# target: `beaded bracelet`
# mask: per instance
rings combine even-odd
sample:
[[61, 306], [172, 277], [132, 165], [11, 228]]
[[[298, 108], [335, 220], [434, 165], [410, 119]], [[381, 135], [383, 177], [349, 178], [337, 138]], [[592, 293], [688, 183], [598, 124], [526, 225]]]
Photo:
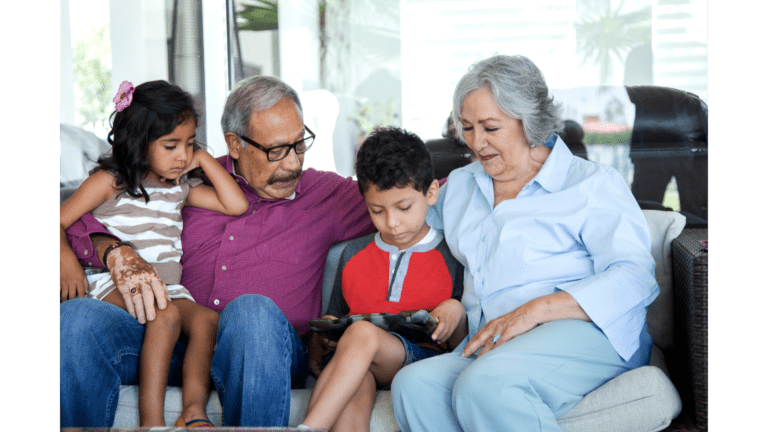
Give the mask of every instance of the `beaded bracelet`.
[[112, 250], [121, 246], [125, 246], [134, 247], [128, 242], [120, 242], [112, 244], [111, 245], [107, 247], [103, 255], [103, 257], [102, 261], [106, 269], [109, 270], [109, 268], [107, 262], [107, 257], [108, 255]]

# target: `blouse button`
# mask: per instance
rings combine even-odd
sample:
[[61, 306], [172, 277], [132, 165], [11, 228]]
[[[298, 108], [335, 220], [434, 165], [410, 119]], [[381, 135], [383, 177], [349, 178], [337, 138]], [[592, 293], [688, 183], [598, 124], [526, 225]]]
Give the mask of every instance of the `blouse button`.
[[89, 251], [86, 249], [84, 251], [84, 255], [87, 256]]
[[221, 268], [223, 269], [221, 270], [227, 270], [227, 268], [224, 264]]
[[213, 305], [219, 305], [220, 303], [219, 299], [215, 299], [213, 303], [215, 304]]
[[234, 240], [234, 236], [230, 235], [229, 238], [230, 241], [233, 241]]

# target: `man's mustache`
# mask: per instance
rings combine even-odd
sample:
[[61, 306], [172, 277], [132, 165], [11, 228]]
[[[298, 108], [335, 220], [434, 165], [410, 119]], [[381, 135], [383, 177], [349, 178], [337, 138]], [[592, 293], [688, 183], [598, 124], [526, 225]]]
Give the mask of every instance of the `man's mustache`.
[[302, 176], [303, 170], [298, 170], [293, 172], [286, 176], [276, 176], [270, 177], [267, 184], [282, 183], [290, 182], [298, 179]]

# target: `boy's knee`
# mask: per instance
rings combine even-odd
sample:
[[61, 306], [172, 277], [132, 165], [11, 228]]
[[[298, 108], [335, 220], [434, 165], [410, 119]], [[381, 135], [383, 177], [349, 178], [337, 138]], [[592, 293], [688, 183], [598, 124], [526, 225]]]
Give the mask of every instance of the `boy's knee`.
[[340, 345], [349, 344], [368, 346], [375, 346], [379, 344], [381, 338], [388, 334], [388, 333], [370, 322], [366, 321], [356, 321], [351, 324], [344, 332], [339, 342]]

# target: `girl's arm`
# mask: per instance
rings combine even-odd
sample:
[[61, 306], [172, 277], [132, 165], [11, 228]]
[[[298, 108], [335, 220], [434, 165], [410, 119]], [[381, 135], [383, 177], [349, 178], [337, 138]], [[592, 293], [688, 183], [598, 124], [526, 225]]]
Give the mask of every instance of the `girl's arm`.
[[189, 165], [185, 168], [184, 173], [188, 172], [200, 166], [214, 187], [202, 185], [190, 189], [185, 205], [217, 211], [221, 213], [233, 216], [239, 216], [246, 212], [249, 205], [242, 190], [233, 178], [209, 153], [201, 149], [195, 151]]
[[111, 197], [115, 190], [113, 176], [106, 171], [100, 170], [87, 178], [69, 199], [60, 206], [60, 274], [61, 302], [85, 295], [88, 284], [84, 271], [67, 240], [65, 230], [86, 213], [90, 212]]

